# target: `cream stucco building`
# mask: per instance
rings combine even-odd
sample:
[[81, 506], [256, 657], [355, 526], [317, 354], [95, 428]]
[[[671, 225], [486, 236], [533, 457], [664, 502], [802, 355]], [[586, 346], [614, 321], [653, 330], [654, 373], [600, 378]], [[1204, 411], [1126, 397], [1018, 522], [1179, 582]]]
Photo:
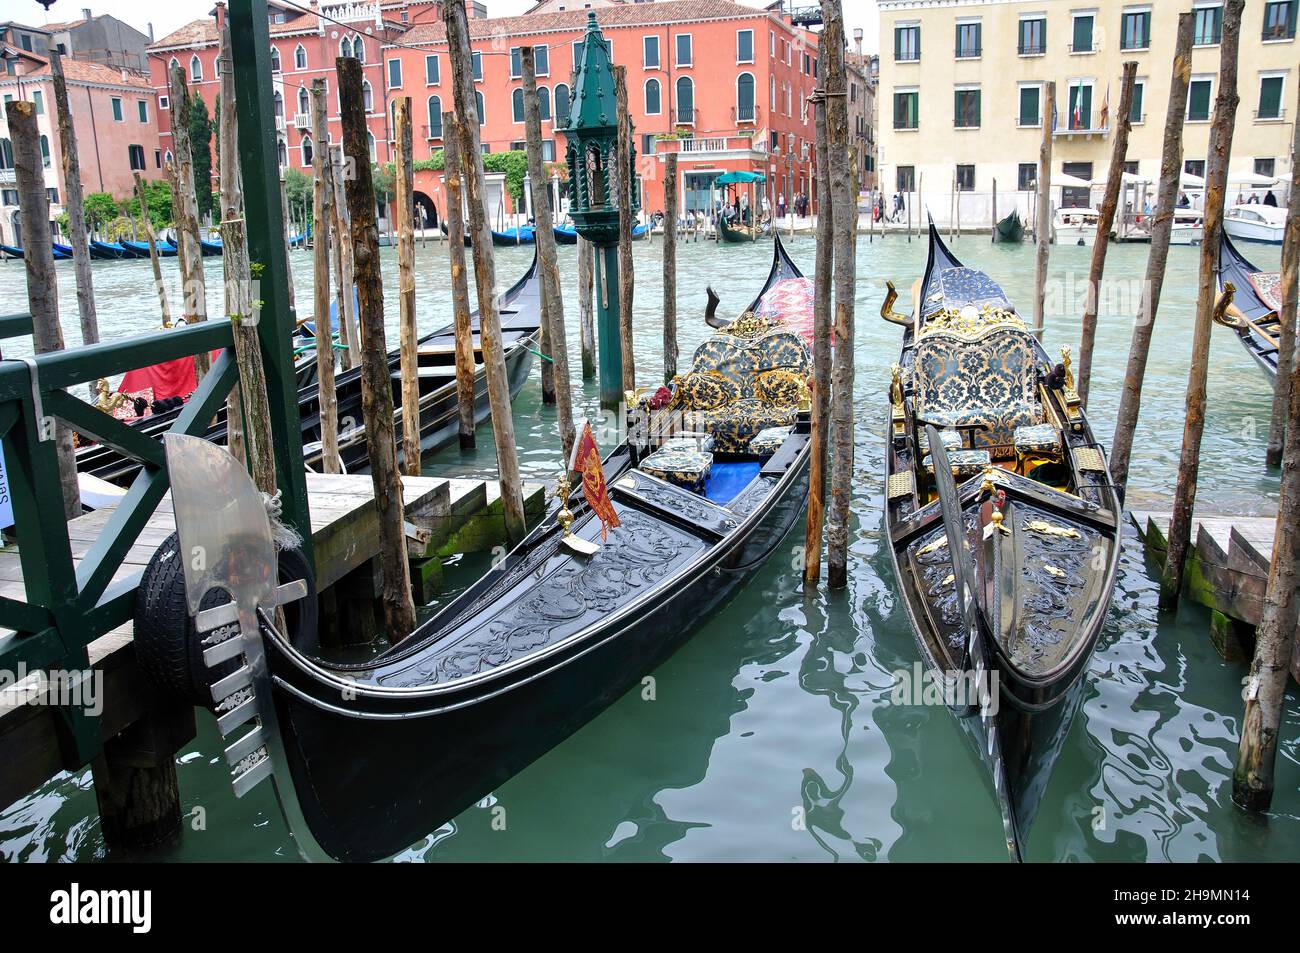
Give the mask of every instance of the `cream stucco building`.
[[[1222, 0], [1156, 0], [1142, 4], [1117, 0], [880, 0], [880, 183], [886, 192], [923, 190], [920, 199], [939, 222], [948, 220], [953, 181], [963, 191], [962, 222], [988, 221], [988, 198], [996, 179], [1000, 213], [1016, 198], [1025, 210], [1027, 190], [1033, 187], [1044, 119], [1044, 82], [1056, 83], [1056, 115], [1052, 171], [1093, 181], [1106, 176], [1124, 61], [1137, 61], [1137, 82], [1127, 168], [1153, 181], [1158, 178], [1178, 12], [1195, 10], [1195, 41], [1184, 145], [1185, 168], [1194, 174], [1203, 174], [1217, 81], [1223, 14]], [[1230, 169], [1234, 177], [1249, 173], [1279, 177], [1278, 198], [1283, 199], [1290, 170], [1289, 151], [1295, 117], [1300, 50], [1296, 38], [1297, 0], [1247, 0], [1242, 23], [1238, 92], [1240, 97]], [[1056, 204], [1099, 204], [1100, 190], [1052, 190]]]

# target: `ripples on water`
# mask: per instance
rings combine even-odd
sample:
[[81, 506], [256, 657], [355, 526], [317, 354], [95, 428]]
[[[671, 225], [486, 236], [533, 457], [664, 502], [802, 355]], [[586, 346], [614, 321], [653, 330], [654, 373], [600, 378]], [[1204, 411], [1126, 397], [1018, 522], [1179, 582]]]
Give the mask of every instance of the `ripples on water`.
[[[924, 268], [924, 245], [894, 237], [859, 245], [855, 409], [857, 447], [848, 591], [804, 600], [789, 545], [655, 674], [655, 701], [634, 692], [474, 807], [398, 856], [402, 860], [723, 860], [1001, 860], [1005, 855], [998, 813], [983, 774], [946, 710], [889, 705], [894, 671], [909, 669], [918, 659], [882, 541], [883, 401], [900, 333], [877, 318], [886, 277], [906, 289]], [[1244, 665], [1221, 662], [1209, 644], [1207, 611], [1186, 603], [1173, 620], [1155, 611], [1157, 588], [1134, 534], [1126, 537], [1115, 602], [1091, 669], [1083, 705], [1064, 746], [1027, 847], [1032, 861], [1297, 859], [1300, 855], [1300, 706], [1292, 684], [1284, 715], [1274, 812], [1265, 820], [1245, 817], [1229, 803]], [[1233, 336], [1214, 330], [1199, 504], [1209, 511], [1267, 514], [1276, 509], [1278, 478], [1262, 466], [1271, 391]], [[1171, 249], [1128, 494], [1134, 506], [1167, 506], [1179, 449], [1197, 267], [1196, 250]], [[185, 810], [202, 809], [205, 830], [188, 823], [179, 844], [152, 855], [158, 859], [289, 860], [297, 858], [267, 786], [235, 802], [211, 719], [201, 715], [199, 739], [178, 758]], [[90, 859], [105, 856], [88, 773], [62, 776], [0, 814], [0, 858], [37, 860]], [[679, 246], [679, 319], [682, 363], [708, 334], [702, 316], [706, 281], [721, 293], [726, 314], [747, 304], [766, 274], [771, 248], [701, 244]], [[145, 262], [94, 265], [104, 338], [145, 332], [157, 310]], [[1131, 329], [1131, 312], [1102, 313], [1090, 413], [1100, 439], [1109, 444]], [[640, 381], [653, 383], [661, 366], [661, 245], [637, 244], [636, 354]], [[521, 464], [528, 479], [551, 479], [560, 465], [551, 409], [541, 405], [537, 373], [514, 405]], [[1013, 300], [1029, 307], [1033, 275], [1031, 246], [1007, 247], [970, 235], [952, 245], [966, 263], [991, 271]], [[427, 332], [449, 319], [445, 246], [417, 249], [420, 325]], [[425, 461], [430, 474], [492, 476], [491, 428], [484, 427], [476, 454], [447, 449]], [[1074, 287], [1087, 273], [1090, 249], [1062, 246], [1052, 249], [1053, 287]], [[1146, 247], [1114, 246], [1107, 257], [1109, 281], [1141, 281]], [[578, 372], [574, 249], [560, 247], [573, 371]], [[1078, 345], [1079, 309], [1048, 313], [1046, 342], [1053, 355], [1062, 342]], [[26, 308], [21, 266], [0, 264], [0, 314]], [[497, 249], [498, 278], [505, 286], [527, 266], [529, 249]], [[64, 328], [77, 335], [72, 269], [58, 267]], [[394, 253], [385, 248], [389, 344], [396, 344]], [[310, 300], [310, 255], [292, 254], [300, 302]], [[794, 259], [811, 275], [813, 241], [800, 236], [790, 246]], [[598, 414], [597, 390], [589, 382], [578, 396], [578, 413]], [[1278, 250], [1250, 246], [1259, 267], [1277, 267]], [[205, 261], [215, 283], [220, 262]]]

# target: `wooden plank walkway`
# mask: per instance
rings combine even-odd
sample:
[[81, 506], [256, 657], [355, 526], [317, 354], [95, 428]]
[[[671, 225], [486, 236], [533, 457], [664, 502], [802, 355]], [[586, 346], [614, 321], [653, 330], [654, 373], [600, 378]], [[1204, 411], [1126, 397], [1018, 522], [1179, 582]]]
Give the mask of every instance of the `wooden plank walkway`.
[[[1239, 659], [1246, 655], [1242, 641], [1253, 639], [1252, 629], [1259, 624], [1275, 540], [1276, 522], [1275, 517], [1247, 517], [1208, 514], [1194, 516], [1195, 531], [1186, 579], [1186, 594], [1212, 611], [1211, 639], [1224, 658]], [[1148, 548], [1163, 559], [1171, 515], [1168, 511], [1132, 510], [1130, 516]], [[1291, 664], [1292, 676], [1300, 682], [1300, 632], [1298, 628]]]
[[[310, 518], [316, 555], [318, 592], [327, 589], [374, 558], [378, 550], [378, 522], [370, 476], [307, 473]], [[0, 775], [0, 806], [11, 803], [61, 770], [59, 710], [47, 704], [44, 682], [35, 674], [0, 691], [0, 757], [6, 768]], [[439, 547], [471, 519], [485, 515], [501, 496], [496, 481], [403, 476], [403, 501], [413, 556]], [[104, 672], [102, 732], [106, 740], [149, 714], [160, 700], [135, 663], [131, 625], [127, 623], [88, 645], [90, 667]], [[114, 575], [114, 583], [137, 581], [158, 547], [176, 529], [169, 496], [163, 500]], [[68, 529], [75, 563], [79, 563], [104, 527], [114, 509], [106, 506], [70, 521]], [[24, 600], [25, 590], [17, 546], [0, 547], [0, 595]], [[534, 515], [544, 507], [544, 486], [529, 483], [524, 489], [527, 506]]]

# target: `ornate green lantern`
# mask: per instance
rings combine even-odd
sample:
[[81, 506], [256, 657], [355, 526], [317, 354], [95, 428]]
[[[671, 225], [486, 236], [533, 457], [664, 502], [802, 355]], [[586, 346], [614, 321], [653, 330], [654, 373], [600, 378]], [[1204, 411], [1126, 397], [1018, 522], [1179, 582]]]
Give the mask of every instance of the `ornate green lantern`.
[[[570, 214], [580, 235], [596, 246], [599, 373], [602, 406], [616, 408], [623, 393], [617, 258], [620, 202], [628, 201], [633, 216], [638, 210], [635, 195], [620, 197], [617, 156], [618, 137], [615, 83], [608, 45], [601, 32], [594, 12], [589, 12], [586, 32], [583, 39], [568, 126], [564, 130], [567, 140], [566, 156], [569, 172]], [[635, 167], [635, 148], [630, 146], [629, 162]]]

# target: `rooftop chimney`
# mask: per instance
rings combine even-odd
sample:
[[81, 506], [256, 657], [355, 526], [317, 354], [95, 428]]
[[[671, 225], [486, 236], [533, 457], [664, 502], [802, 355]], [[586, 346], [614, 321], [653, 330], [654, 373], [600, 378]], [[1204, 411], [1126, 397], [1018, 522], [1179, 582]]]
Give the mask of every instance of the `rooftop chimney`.
[[222, 0], [217, 0], [213, 10], [213, 14], [215, 18], [218, 35], [224, 28], [226, 17], [226, 3]]
[[91, 8], [83, 8], [82, 10], [83, 18], [87, 20], [92, 19], [92, 12]]
[[858, 55], [861, 55], [864, 33], [863, 28], [859, 27], [854, 29], [853, 34], [855, 46], [855, 50]]

